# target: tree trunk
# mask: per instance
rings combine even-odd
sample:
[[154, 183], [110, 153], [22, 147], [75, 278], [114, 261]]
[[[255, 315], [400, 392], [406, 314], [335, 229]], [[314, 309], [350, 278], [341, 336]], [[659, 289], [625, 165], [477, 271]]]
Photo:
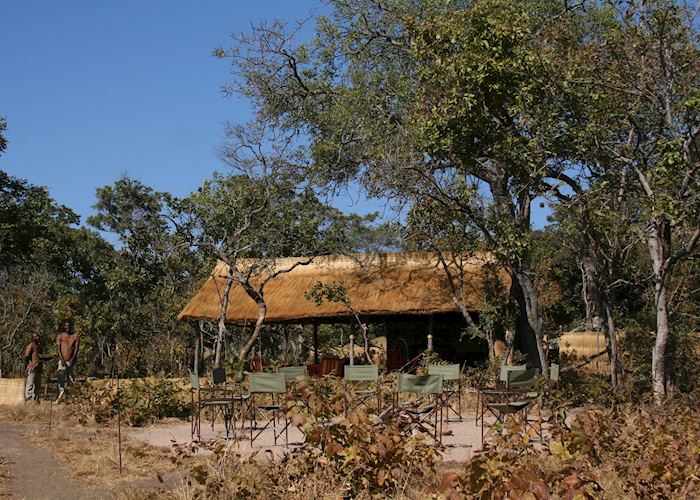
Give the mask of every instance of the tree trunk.
[[543, 337], [543, 319], [540, 308], [538, 294], [532, 280], [527, 272], [520, 266], [516, 266], [520, 268], [512, 271], [513, 281], [519, 285], [516, 290], [521, 296], [519, 302], [521, 305], [521, 314], [525, 321], [528, 332], [523, 333], [534, 336], [536, 353], [532, 352], [528, 352], [532, 362], [538, 365], [547, 380], [549, 377], [549, 365], [544, 346]]
[[238, 358], [243, 361], [254, 347], [255, 343], [260, 336], [266, 315], [266, 303], [261, 297], [256, 301], [258, 308], [258, 317], [253, 332], [251, 336], [241, 349]]
[[612, 316], [612, 310], [608, 294], [602, 282], [600, 265], [591, 248], [586, 248], [582, 256], [583, 275], [587, 315], [587, 323], [593, 330], [602, 332], [606, 343], [606, 350], [609, 359], [611, 371], [611, 382], [614, 387], [619, 390], [623, 388], [623, 379], [621, 365], [619, 361], [614, 320]]
[[221, 353], [223, 340], [226, 329], [225, 320], [226, 322], [226, 316], [229, 300], [229, 294], [234, 282], [230, 270], [229, 272], [221, 301], [221, 312], [219, 320], [215, 350], [215, 358], [214, 363], [216, 368], [221, 367]]
[[654, 223], [648, 243], [654, 278], [654, 291], [656, 310], [656, 336], [652, 354], [652, 379], [654, 399], [657, 405], [662, 405], [666, 397], [666, 349], [670, 332], [669, 292], [670, 270], [668, 263], [668, 257], [671, 241], [670, 228], [664, 223]]

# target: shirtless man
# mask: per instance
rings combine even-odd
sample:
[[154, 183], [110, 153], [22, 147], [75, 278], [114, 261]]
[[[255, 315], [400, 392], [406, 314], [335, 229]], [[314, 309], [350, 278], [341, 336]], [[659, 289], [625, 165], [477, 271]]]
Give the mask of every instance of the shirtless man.
[[59, 363], [57, 376], [59, 389], [58, 399], [64, 398], [65, 393], [65, 388], [66, 382], [73, 382], [74, 378], [74, 367], [78, 355], [80, 334], [73, 333], [69, 322], [65, 322], [63, 326], [63, 331], [57, 336], [56, 341], [57, 349], [59, 357]]
[[42, 358], [41, 360], [42, 350], [39, 335], [34, 332], [30, 341], [25, 349], [24, 357], [27, 364], [27, 373], [25, 389], [25, 400], [32, 400], [37, 401], [39, 397], [39, 388], [41, 373]]

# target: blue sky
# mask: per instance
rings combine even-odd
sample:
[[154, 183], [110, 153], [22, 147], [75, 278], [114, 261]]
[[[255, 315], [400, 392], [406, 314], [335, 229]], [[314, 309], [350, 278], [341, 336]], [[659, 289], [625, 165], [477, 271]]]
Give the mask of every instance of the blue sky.
[[[9, 148], [0, 159], [0, 168], [35, 184], [47, 186], [54, 198], [84, 216], [90, 213], [96, 188], [113, 182], [125, 173], [159, 190], [184, 195], [197, 188], [213, 171], [227, 169], [215, 156], [214, 149], [221, 142], [224, 121], [245, 122], [251, 117], [249, 105], [243, 100], [221, 97], [219, 87], [231, 79], [229, 62], [211, 56], [214, 47], [230, 45], [229, 33], [247, 31], [252, 23], [271, 18], [300, 19], [319, 6], [318, 0], [271, 0], [145, 1], [24, 0], [4, 3], [0, 17], [0, 42], [3, 48], [0, 82], [0, 116], [7, 117]], [[349, 207], [351, 211], [365, 212], [369, 209], [361, 202]], [[339, 202], [346, 209], [349, 202]]]
[[[195, 189], [216, 170], [226, 170], [213, 151], [222, 140], [224, 121], [245, 122], [252, 116], [245, 100], [221, 97], [219, 87], [232, 79], [229, 62], [210, 55], [216, 46], [230, 46], [230, 32], [249, 31], [251, 23], [274, 18], [293, 20], [302, 18], [321, 5], [319, 0], [206, 0], [146, 0], [97, 1], [77, 0], [23, 0], [4, 2], [0, 16], [0, 43], [3, 48], [0, 79], [0, 115], [7, 118], [9, 147], [0, 159], [0, 169], [48, 188], [55, 200], [76, 210], [82, 216], [90, 215], [96, 188], [113, 182], [125, 173], [156, 189], [183, 196]], [[360, 213], [383, 210], [380, 203], [366, 201], [362, 195], [352, 191], [334, 203], [342, 210]]]

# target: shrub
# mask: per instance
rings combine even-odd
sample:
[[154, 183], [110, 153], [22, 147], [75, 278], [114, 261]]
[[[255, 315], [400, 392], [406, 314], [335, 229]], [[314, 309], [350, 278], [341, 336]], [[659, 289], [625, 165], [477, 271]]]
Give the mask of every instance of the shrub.
[[132, 379], [124, 381], [117, 391], [116, 384], [112, 385], [96, 383], [84, 383], [76, 386], [71, 400], [71, 412], [81, 422], [94, 422], [99, 423], [109, 421], [117, 415], [117, 411], [121, 409], [121, 418], [126, 425], [137, 426], [143, 426], [167, 417], [184, 418], [190, 414], [189, 404], [179, 383], [175, 381], [166, 379]]
[[525, 428], [519, 420], [510, 418], [487, 447], [473, 458], [462, 473], [451, 472], [445, 475], [439, 485], [431, 485], [425, 493], [439, 493], [448, 498], [518, 498], [525, 497], [543, 499], [554, 496], [564, 498], [691, 498], [700, 495], [700, 409], [686, 401], [665, 407], [621, 405], [612, 409], [590, 408], [583, 410], [568, 429], [555, 434], [559, 437], [544, 448], [533, 443], [534, 430]]

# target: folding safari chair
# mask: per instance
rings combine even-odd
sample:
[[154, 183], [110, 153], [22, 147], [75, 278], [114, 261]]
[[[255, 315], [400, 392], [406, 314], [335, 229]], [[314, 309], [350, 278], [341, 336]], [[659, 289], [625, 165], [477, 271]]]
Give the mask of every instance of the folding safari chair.
[[[290, 421], [286, 415], [285, 409], [282, 405], [275, 403], [274, 398], [286, 393], [287, 391], [285, 373], [248, 373], [250, 400], [249, 407], [252, 412], [252, 419], [250, 431], [251, 446], [264, 430], [272, 425], [274, 445], [277, 445], [277, 440], [284, 432], [285, 438], [285, 444], [288, 444], [288, 428]], [[256, 405], [256, 396], [262, 396], [269, 395], [273, 397], [272, 404], [268, 404]], [[257, 416], [260, 413], [268, 415], [267, 419], [262, 427], [258, 427]], [[281, 415], [284, 419], [284, 426], [278, 433], [277, 429], [277, 420]]]
[[479, 426], [479, 418], [483, 427], [483, 420], [487, 409], [485, 406], [487, 398], [494, 398], [500, 400], [508, 400], [511, 393], [516, 392], [522, 392], [522, 390], [535, 384], [535, 376], [539, 373], [539, 369], [532, 369], [528, 370], [525, 365], [503, 365], [500, 370], [499, 377], [499, 387], [487, 387], [478, 389], [475, 425]]
[[[493, 424], [504, 424], [505, 420], [508, 415], [523, 414], [523, 420], [526, 426], [527, 424], [527, 410], [533, 400], [529, 399], [525, 399], [518, 401], [492, 402], [484, 403], [483, 408], [484, 412], [488, 411], [494, 416], [496, 420]], [[485, 434], [484, 435], [485, 420], [484, 415], [482, 415], [481, 422], [481, 441], [483, 447]]]
[[209, 388], [201, 387], [199, 377], [196, 373], [190, 372], [191, 392], [191, 438], [194, 442], [195, 433], [197, 437], [197, 441], [201, 441], [201, 415], [204, 410], [210, 409], [212, 413], [211, 427], [213, 432], [216, 418], [217, 410], [220, 411], [224, 419], [226, 434], [228, 438], [232, 429], [233, 398], [231, 392], [225, 388], [217, 387], [211, 387]]
[[[359, 400], [355, 405], [355, 411], [375, 395], [377, 399], [377, 416], [380, 412], [381, 408], [381, 390], [377, 365], [344, 365], [344, 380], [353, 386], [353, 393]], [[354, 387], [364, 382], [367, 387], [374, 385], [373, 389], [358, 390]], [[349, 413], [349, 405], [346, 401], [345, 408], [346, 417]]]
[[285, 382], [287, 386], [299, 381], [308, 377], [307, 367], [304, 365], [300, 366], [293, 366], [279, 367], [276, 371], [285, 375]]
[[558, 364], [553, 363], [551, 364], [550, 365], [550, 371], [549, 384], [558, 388], [559, 384], [559, 382], [560, 368]]
[[[452, 421], [462, 421], [461, 410], [461, 388], [460, 365], [456, 364], [442, 365], [432, 364], [428, 366], [428, 375], [443, 375], [443, 404], [445, 407], [445, 418], [447, 422], [450, 422], [449, 416], [450, 410], [458, 417]], [[456, 400], [457, 407], [454, 406]]]
[[[394, 410], [399, 418], [404, 417], [406, 421], [401, 427], [408, 432], [415, 430], [426, 431], [431, 434], [436, 443], [441, 443], [442, 433], [442, 407], [443, 379], [442, 375], [427, 375], [421, 376], [402, 373], [398, 373], [397, 390], [395, 397]], [[401, 394], [420, 395], [421, 399], [408, 402], [401, 402]]]
[[[495, 402], [483, 403], [482, 408], [481, 423], [482, 445], [484, 440], [485, 412], [488, 411], [496, 418], [496, 423], [505, 423], [506, 416], [521, 414], [523, 417], [523, 422], [526, 426], [530, 425], [528, 419], [528, 410], [539, 394], [532, 389], [536, 383], [539, 372], [537, 368], [521, 370], [511, 370], [507, 372], [506, 377], [505, 400]], [[537, 432], [540, 438], [542, 438], [542, 432], [540, 428]]]
[[214, 386], [221, 386], [226, 385], [227, 379], [225, 368], [221, 367], [219, 368], [215, 368], [212, 373], [212, 381]]
[[499, 375], [499, 381], [501, 385], [505, 386], [507, 381], [508, 373], [515, 371], [524, 371], [527, 369], [526, 365], [501, 365]]
[[541, 372], [536, 368], [531, 368], [531, 369], [508, 371], [506, 378], [506, 389], [508, 396], [513, 392], [521, 392], [531, 388], [535, 385], [537, 376]]

